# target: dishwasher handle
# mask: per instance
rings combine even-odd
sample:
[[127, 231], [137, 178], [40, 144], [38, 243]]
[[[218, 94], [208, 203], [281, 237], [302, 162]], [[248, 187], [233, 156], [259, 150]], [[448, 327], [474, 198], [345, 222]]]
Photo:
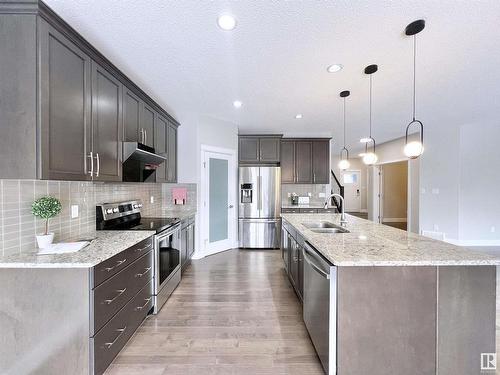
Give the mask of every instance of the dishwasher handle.
[[326, 272], [319, 266], [315, 263], [313, 258], [311, 257], [312, 253], [312, 251], [306, 244], [303, 249], [304, 250], [303, 257], [304, 255], [304, 260], [318, 273], [326, 279], [329, 280], [330, 278], [330, 274]]

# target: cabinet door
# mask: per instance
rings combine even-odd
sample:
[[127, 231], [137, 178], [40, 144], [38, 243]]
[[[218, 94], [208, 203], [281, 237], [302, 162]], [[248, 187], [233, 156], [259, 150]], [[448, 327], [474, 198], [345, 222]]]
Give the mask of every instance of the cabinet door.
[[290, 249], [291, 247], [290, 256], [290, 275], [293, 284], [296, 289], [298, 288], [298, 260], [297, 253], [298, 245], [296, 241], [292, 238], [290, 238]]
[[122, 84], [108, 72], [93, 61], [92, 66], [92, 148], [96, 162], [96, 172], [93, 179], [104, 181], [122, 181], [121, 147], [122, 143]]
[[280, 163], [280, 148], [281, 138], [260, 138], [259, 143], [260, 152], [259, 153], [259, 162], [265, 162]]
[[239, 162], [248, 163], [259, 163], [259, 137], [239, 137]]
[[[158, 116], [155, 123], [155, 152], [160, 155], [167, 156], [167, 130], [168, 122], [162, 116]], [[156, 173], [156, 182], [167, 182], [167, 169], [168, 157], [167, 161], [163, 163], [157, 168]]]
[[313, 173], [313, 183], [318, 184], [328, 184], [329, 182], [330, 151], [329, 141], [313, 141], [313, 159], [312, 163]]
[[142, 104], [140, 99], [136, 95], [126, 88], [124, 88], [123, 93], [123, 117], [124, 137], [125, 141], [132, 142], [142, 142], [142, 139], [140, 137], [140, 117]]
[[288, 257], [288, 233], [285, 228], [286, 227], [282, 226], [282, 230], [281, 249], [282, 257], [284, 264], [286, 273], [287, 272], [288, 274], [288, 264], [289, 266]]
[[78, 180], [86, 180], [90, 179], [89, 171], [91, 166], [91, 160], [89, 156], [91, 149], [91, 59], [62, 35], [44, 21], [40, 20], [39, 34], [40, 52], [39, 72], [40, 76], [40, 94], [41, 132], [40, 136], [41, 146], [41, 179]]
[[194, 253], [195, 249], [195, 224], [191, 224], [188, 228], [189, 228], [188, 237], [188, 258], [191, 259]]
[[281, 141], [281, 159], [280, 163], [281, 169], [281, 183], [295, 183], [295, 141]]
[[188, 240], [188, 230], [186, 226], [185, 228], [181, 230], [181, 265], [183, 268], [187, 260], [187, 256], [188, 250], [187, 252]]
[[302, 300], [303, 298], [303, 290], [304, 270], [304, 269], [303, 246], [299, 245], [297, 246], [298, 268], [297, 272], [298, 276], [298, 292]]
[[167, 173], [167, 182], [177, 182], [177, 128], [173, 123], [169, 123], [167, 130]]
[[296, 183], [313, 183], [312, 158], [312, 141], [297, 141], [295, 149], [296, 155], [295, 159], [296, 161], [295, 169], [296, 173]]
[[153, 109], [148, 106], [144, 104], [141, 119], [141, 128], [143, 132], [142, 139], [143, 143], [148, 146], [154, 147], [154, 131], [155, 113]]

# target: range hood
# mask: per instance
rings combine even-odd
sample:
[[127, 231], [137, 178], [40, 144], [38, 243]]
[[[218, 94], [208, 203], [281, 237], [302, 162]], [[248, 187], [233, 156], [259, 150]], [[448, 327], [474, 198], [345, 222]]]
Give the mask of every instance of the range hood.
[[158, 166], [167, 160], [165, 156], [163, 156], [156, 154], [154, 148], [148, 146], [141, 143], [135, 142], [123, 142], [123, 162], [125, 163], [130, 160], [154, 166]]

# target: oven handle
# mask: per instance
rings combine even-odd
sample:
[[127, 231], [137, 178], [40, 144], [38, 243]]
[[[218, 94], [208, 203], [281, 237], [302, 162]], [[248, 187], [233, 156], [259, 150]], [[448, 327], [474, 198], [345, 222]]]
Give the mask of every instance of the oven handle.
[[173, 234], [175, 234], [175, 232], [180, 231], [181, 223], [179, 222], [172, 227], [165, 231], [160, 233], [155, 236], [156, 242], [159, 242], [165, 238]]

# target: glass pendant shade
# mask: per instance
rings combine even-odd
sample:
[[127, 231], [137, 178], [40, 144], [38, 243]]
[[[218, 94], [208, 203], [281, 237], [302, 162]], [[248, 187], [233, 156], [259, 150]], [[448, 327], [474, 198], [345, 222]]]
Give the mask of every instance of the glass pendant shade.
[[364, 164], [368, 165], [372, 165], [376, 163], [378, 160], [378, 159], [377, 155], [373, 152], [368, 152], [363, 156], [363, 160]]
[[350, 168], [350, 162], [346, 159], [341, 159], [338, 164], [338, 168], [343, 171], [344, 171]]
[[418, 158], [423, 153], [424, 149], [423, 144], [419, 141], [413, 141], [406, 144], [404, 148], [404, 153], [408, 158], [413, 159]]

